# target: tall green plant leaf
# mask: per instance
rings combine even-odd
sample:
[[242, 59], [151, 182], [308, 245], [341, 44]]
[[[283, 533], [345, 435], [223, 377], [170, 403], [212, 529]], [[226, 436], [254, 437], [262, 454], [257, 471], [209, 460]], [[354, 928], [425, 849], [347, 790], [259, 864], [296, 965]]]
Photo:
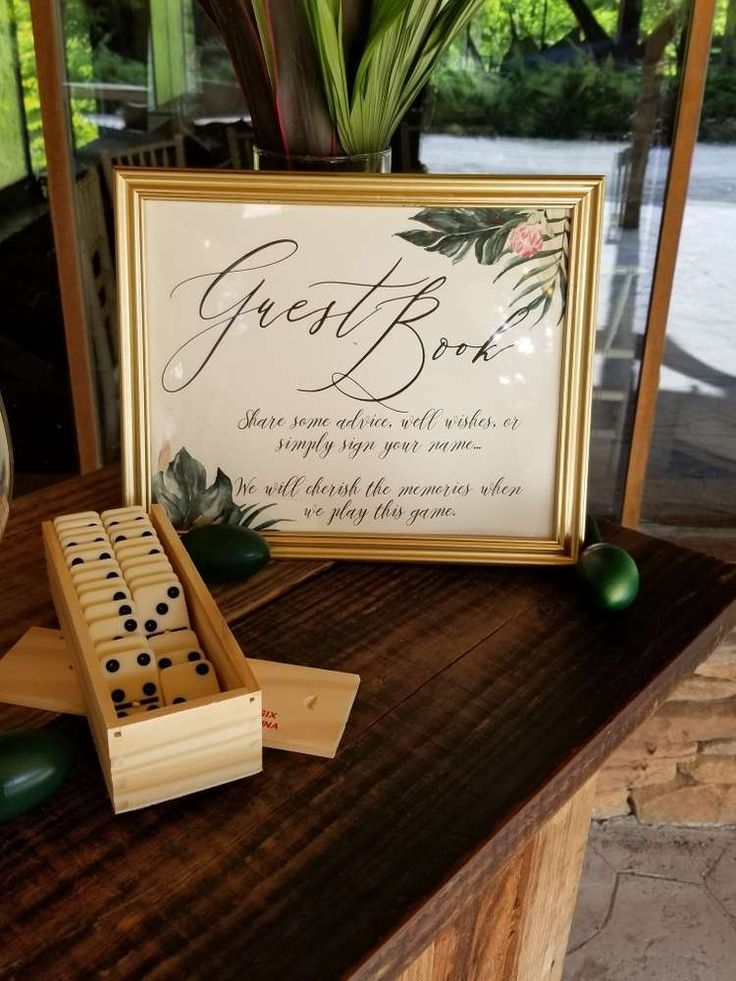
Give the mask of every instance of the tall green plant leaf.
[[340, 0], [304, 0], [307, 19], [309, 23], [321, 70], [326, 100], [344, 148], [343, 135], [349, 127], [349, 99], [347, 74], [342, 36], [342, 6]]
[[353, 76], [346, 66], [343, 9], [341, 0], [303, 0], [319, 57], [326, 94], [342, 145], [348, 153], [381, 151], [388, 145], [397, 126], [426, 82], [437, 61], [483, 0], [373, 0], [365, 48]]
[[252, 117], [256, 140], [259, 146], [278, 150], [282, 148], [282, 139], [274, 106], [271, 82], [250, 0], [199, 0], [200, 5], [222, 37]]
[[286, 153], [326, 155], [343, 150], [348, 153], [375, 152], [387, 147], [396, 128], [426, 82], [440, 57], [483, 0], [199, 0], [223, 36], [251, 111], [258, 142], [261, 147]]
[[342, 31], [343, 53], [347, 79], [349, 88], [353, 85], [358, 65], [368, 39], [373, 4], [372, 0], [341, 0], [342, 16]]
[[198, 0], [220, 32], [230, 55], [251, 113], [258, 146], [262, 148], [286, 154], [313, 154], [322, 156], [339, 151], [338, 137], [325, 94], [320, 63], [302, 0]]
[[268, 34], [273, 60], [273, 78], [274, 102], [278, 116], [284, 150], [288, 154], [312, 154], [322, 156], [339, 152], [338, 136], [331, 117], [322, 82], [320, 63], [311, 34], [303, 0], [251, 0], [259, 20]]

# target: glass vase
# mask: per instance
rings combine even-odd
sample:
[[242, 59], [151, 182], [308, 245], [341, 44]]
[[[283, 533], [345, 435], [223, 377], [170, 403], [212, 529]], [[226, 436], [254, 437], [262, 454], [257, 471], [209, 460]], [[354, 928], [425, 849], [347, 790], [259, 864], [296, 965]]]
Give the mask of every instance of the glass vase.
[[262, 171], [322, 172], [333, 173], [389, 173], [391, 169], [391, 148], [377, 152], [347, 155], [324, 156], [305, 154], [288, 154], [267, 150], [253, 146], [254, 169]]

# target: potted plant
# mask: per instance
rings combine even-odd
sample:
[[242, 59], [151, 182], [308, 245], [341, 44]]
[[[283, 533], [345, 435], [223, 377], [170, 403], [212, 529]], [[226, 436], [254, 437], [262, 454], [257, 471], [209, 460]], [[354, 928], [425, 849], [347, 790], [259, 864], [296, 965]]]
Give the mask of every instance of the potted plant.
[[390, 143], [393, 133], [425, 84], [442, 54], [480, 5], [481, 0], [198, 0], [223, 37], [251, 112], [257, 147], [254, 158], [258, 169], [289, 169], [383, 171], [390, 169]]

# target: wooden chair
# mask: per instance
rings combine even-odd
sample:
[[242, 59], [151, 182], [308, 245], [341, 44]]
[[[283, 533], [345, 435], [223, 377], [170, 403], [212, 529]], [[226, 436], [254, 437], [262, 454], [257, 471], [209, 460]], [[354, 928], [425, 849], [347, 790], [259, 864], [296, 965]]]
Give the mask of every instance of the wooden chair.
[[624, 224], [624, 216], [630, 185], [633, 153], [632, 146], [627, 146], [616, 155], [616, 170], [613, 176], [613, 187], [612, 196], [615, 203], [615, 221], [610, 222], [609, 235], [608, 241], [616, 241]]
[[[591, 440], [608, 445], [607, 470], [612, 479], [618, 473], [632, 391], [635, 387], [634, 364], [639, 355], [630, 332], [638, 269], [634, 266], [621, 266], [613, 271], [612, 299], [609, 305], [607, 321], [599, 327], [596, 333], [596, 362], [599, 378], [593, 389], [593, 417]], [[600, 446], [595, 451], [602, 456], [604, 451]]]
[[121, 150], [112, 150], [102, 151], [100, 155], [100, 161], [105, 177], [107, 187], [111, 201], [113, 197], [113, 166], [182, 167], [186, 166], [183, 137], [180, 133], [169, 140], [131, 146]]
[[252, 128], [241, 125], [227, 125], [226, 132], [230, 163], [233, 169], [240, 170], [253, 170], [253, 150], [254, 134]]
[[119, 443], [118, 339], [115, 271], [111, 255], [98, 167], [92, 167], [76, 182], [76, 196], [79, 232], [79, 246], [84, 290], [100, 407], [100, 432], [104, 458], [107, 462], [118, 457]]

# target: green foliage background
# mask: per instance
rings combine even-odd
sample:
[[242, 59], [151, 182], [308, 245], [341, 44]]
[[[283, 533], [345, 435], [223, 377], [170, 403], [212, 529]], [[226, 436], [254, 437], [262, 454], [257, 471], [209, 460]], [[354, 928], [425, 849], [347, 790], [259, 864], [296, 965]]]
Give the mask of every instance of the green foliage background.
[[[459, 38], [435, 71], [426, 108], [426, 124], [432, 130], [522, 137], [626, 139], [640, 93], [641, 64], [615, 63], [611, 57], [599, 64], [579, 46], [580, 32], [567, 0], [487, 0], [464, 35]], [[700, 139], [727, 142], [736, 141], [736, 64], [721, 54], [730, 3], [736, 18], [736, 0], [718, 0], [714, 25], [714, 42], [704, 99]], [[640, 37], [647, 37], [670, 11], [676, 11], [681, 29], [686, 24], [687, 0], [643, 0]], [[669, 44], [660, 69], [664, 77], [664, 99], [671, 113], [674, 108], [679, 80], [676, 43]], [[604, 31], [615, 37], [619, 7], [617, 0], [588, 0], [587, 5]], [[555, 45], [567, 50], [564, 56], [554, 60], [537, 57], [540, 51]]]
[[[43, 140], [38, 84], [36, 76], [34, 47], [29, 0], [13, 0], [18, 66], [22, 84], [22, 91], [32, 168], [36, 172], [42, 170], [46, 164]], [[83, 0], [66, 0], [64, 8], [67, 72], [70, 81], [90, 81], [94, 76], [94, 67]], [[82, 145], [97, 137], [98, 127], [89, 121], [84, 114], [95, 111], [95, 101], [90, 99], [71, 99], [71, 111], [75, 145]], [[5, 120], [7, 109], [5, 101], [0, 110]]]
[[25, 174], [26, 164], [22, 138], [22, 117], [18, 97], [18, 90], [15, 65], [13, 27], [8, 6], [0, 4], [0, 187], [7, 186], [22, 178]]
[[524, 66], [519, 58], [505, 74], [481, 72], [476, 69], [453, 68], [446, 64], [435, 74], [428, 118], [429, 127], [438, 130], [461, 131], [510, 136], [570, 139], [585, 137], [606, 138], [625, 138], [639, 93], [640, 71], [637, 65], [618, 69], [610, 61], [599, 66], [583, 54], [574, 54], [569, 64], [542, 62], [532, 68]]
[[[509, 136], [560, 138], [627, 138], [639, 91], [641, 67], [637, 64], [616, 64], [610, 59], [598, 64], [578, 46], [579, 30], [567, 0], [487, 0], [434, 72], [424, 111], [430, 129]], [[0, 0], [0, 188], [25, 176], [24, 124], [28, 139], [32, 169], [38, 173], [45, 165], [29, 0]], [[150, 67], [144, 60], [120, 52], [111, 41], [113, 25], [133, 13], [145, 19], [145, 0], [66, 0], [61, 4], [68, 80], [151, 84]], [[736, 0], [718, 0], [710, 67], [705, 93], [700, 139], [727, 142], [736, 141], [736, 63], [726, 49], [725, 35], [736, 23]], [[200, 51], [199, 79], [235, 81], [227, 56], [208, 39]], [[70, 101], [74, 141], [77, 148], [96, 138], [99, 129], [87, 116], [95, 111], [95, 100], [76, 98]], [[653, 30], [669, 10], [676, 9], [683, 24], [688, 0], [642, 0], [641, 37]], [[613, 36], [616, 31], [619, 0], [587, 0], [587, 5], [604, 31]], [[678, 78], [676, 45], [670, 44], [665, 54], [663, 70], [673, 105]], [[563, 60], [541, 60], [534, 55], [552, 45], [570, 46]], [[20, 108], [16, 72], [20, 76], [25, 123]], [[154, 40], [166, 50], [167, 38]], [[184, 8], [196, 0], [181, 0]]]

